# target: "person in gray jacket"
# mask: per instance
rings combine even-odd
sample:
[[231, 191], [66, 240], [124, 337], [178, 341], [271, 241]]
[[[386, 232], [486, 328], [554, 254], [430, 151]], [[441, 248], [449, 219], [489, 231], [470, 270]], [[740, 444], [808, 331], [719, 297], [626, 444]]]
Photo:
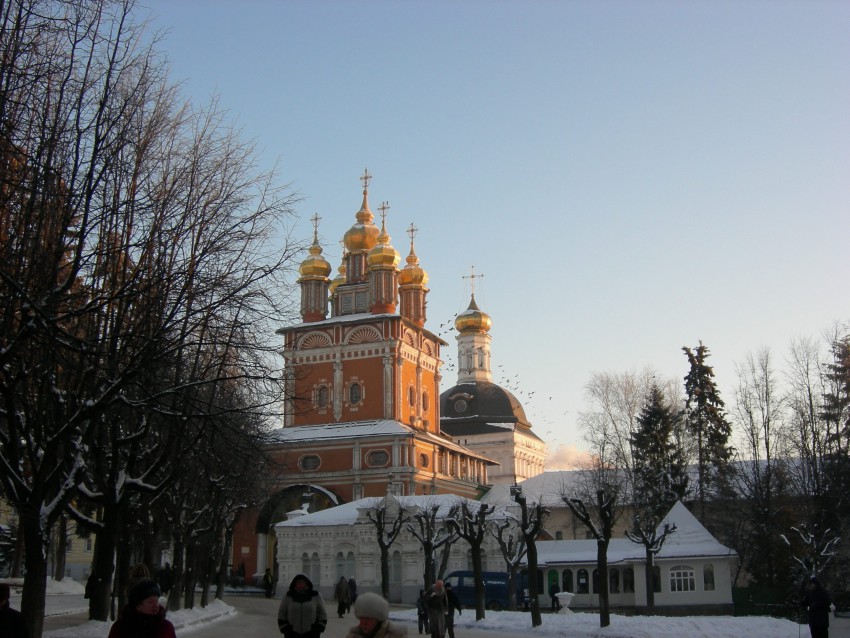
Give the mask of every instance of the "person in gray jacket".
[[278, 627], [285, 638], [318, 638], [325, 629], [327, 624], [327, 615], [322, 597], [313, 587], [312, 583], [306, 575], [298, 574], [292, 580], [288, 590], [282, 599], [278, 612]]

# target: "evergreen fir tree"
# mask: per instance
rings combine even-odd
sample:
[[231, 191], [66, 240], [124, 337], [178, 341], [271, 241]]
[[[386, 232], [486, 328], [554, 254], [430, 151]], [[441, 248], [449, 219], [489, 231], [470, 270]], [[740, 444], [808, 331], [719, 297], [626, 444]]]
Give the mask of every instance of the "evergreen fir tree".
[[637, 419], [637, 430], [630, 436], [635, 472], [636, 504], [644, 520], [654, 526], [663, 518], [677, 500], [683, 499], [687, 492], [688, 480], [683, 453], [676, 445], [673, 435], [679, 416], [676, 410], [666, 402], [663, 393], [657, 384], [652, 384], [646, 402]]
[[701, 516], [705, 518], [705, 502], [708, 495], [724, 491], [729, 486], [733, 449], [729, 444], [731, 426], [725, 415], [725, 406], [715, 382], [713, 368], [705, 363], [710, 353], [708, 349], [701, 341], [695, 351], [687, 347], [682, 348], [688, 359], [690, 370], [684, 378], [686, 397], [686, 424], [697, 445], [697, 497], [700, 504]]

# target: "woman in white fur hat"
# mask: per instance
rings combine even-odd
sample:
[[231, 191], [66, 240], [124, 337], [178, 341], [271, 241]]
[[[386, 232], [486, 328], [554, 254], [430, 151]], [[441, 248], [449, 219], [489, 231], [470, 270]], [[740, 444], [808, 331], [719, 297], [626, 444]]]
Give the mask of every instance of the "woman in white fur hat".
[[346, 638], [399, 638], [407, 635], [407, 627], [388, 621], [389, 606], [386, 600], [381, 596], [375, 593], [365, 593], [359, 595], [356, 600], [354, 606], [355, 615], [360, 623], [350, 629]]

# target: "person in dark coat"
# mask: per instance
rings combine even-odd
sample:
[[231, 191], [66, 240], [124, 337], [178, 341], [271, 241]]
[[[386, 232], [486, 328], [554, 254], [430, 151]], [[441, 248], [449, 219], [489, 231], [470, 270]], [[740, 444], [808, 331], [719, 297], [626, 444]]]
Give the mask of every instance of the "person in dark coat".
[[172, 587], [173, 577], [172, 569], [170, 563], [166, 562], [164, 567], [159, 571], [158, 577], [159, 585], [163, 595], [167, 597]]
[[418, 630], [419, 634], [423, 634], [423, 629], [426, 634], [430, 634], [429, 619], [427, 601], [424, 589], [420, 589], [419, 596], [416, 602], [418, 623]]
[[328, 619], [322, 596], [314, 589], [312, 583], [306, 575], [298, 574], [292, 580], [287, 592], [283, 597], [278, 612], [278, 627], [285, 638], [319, 638], [326, 627]]
[[357, 596], [357, 587], [355, 579], [352, 577], [348, 579], [349, 597], [349, 601], [348, 612], [351, 608], [351, 605], [355, 604]]
[[165, 617], [165, 609], [159, 605], [161, 590], [155, 581], [151, 579], [140, 579], [129, 589], [127, 605], [122, 609], [119, 617], [111, 627], [107, 638], [176, 638], [174, 627]]
[[274, 579], [270, 568], [266, 568], [265, 572], [263, 576], [263, 582], [265, 594], [266, 598], [271, 598], [273, 593], [274, 585]]
[[832, 603], [829, 595], [816, 577], [812, 576], [809, 580], [803, 598], [803, 606], [808, 612], [808, 622], [812, 638], [828, 638], [829, 620], [829, 615]]
[[10, 607], [10, 588], [8, 584], [4, 583], [0, 583], [0, 635], [4, 638], [29, 638], [29, 632], [21, 612]]
[[446, 616], [448, 613], [448, 603], [443, 581], [438, 579], [426, 592], [426, 597], [429, 615], [429, 619], [430, 633], [432, 638], [445, 638], [446, 626]]
[[454, 631], [454, 619], [455, 611], [457, 611], [458, 615], [462, 615], [460, 602], [457, 594], [453, 591], [450, 583], [444, 583], [448, 610], [446, 616], [446, 630], [449, 638], [455, 638]]
[[344, 576], [340, 578], [334, 590], [334, 598], [337, 602], [337, 609], [338, 617], [341, 618], [347, 613], [351, 606], [351, 603], [348, 584]]

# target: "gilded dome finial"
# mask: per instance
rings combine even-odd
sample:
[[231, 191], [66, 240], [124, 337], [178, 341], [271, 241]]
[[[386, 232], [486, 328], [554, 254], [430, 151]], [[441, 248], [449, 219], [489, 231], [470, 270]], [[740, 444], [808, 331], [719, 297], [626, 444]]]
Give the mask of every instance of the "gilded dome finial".
[[318, 239], [318, 224], [321, 218], [316, 212], [310, 219], [314, 227], [314, 239], [312, 245], [308, 248], [309, 255], [302, 263], [299, 270], [302, 277], [327, 277], [331, 270], [331, 266], [322, 255], [322, 249]]
[[471, 266], [471, 275], [461, 277], [470, 280], [471, 292], [471, 299], [468, 309], [458, 315], [455, 321], [455, 326], [458, 331], [462, 333], [471, 333], [476, 332], [485, 333], [489, 331], [492, 325], [492, 320], [488, 314], [480, 310], [475, 301], [474, 290], [475, 279], [483, 278], [484, 274], [476, 274], [474, 270], [474, 266]]
[[386, 266], [393, 267], [397, 266], [400, 260], [400, 255], [390, 244], [390, 237], [386, 231], [386, 215], [390, 207], [388, 202], [384, 201], [379, 208], [382, 218], [382, 225], [381, 230], [377, 238], [377, 244], [369, 252], [367, 259], [368, 266]]
[[374, 247], [379, 231], [373, 222], [374, 217], [372, 212], [369, 208], [368, 199], [368, 187], [372, 176], [366, 168], [360, 179], [363, 185], [363, 199], [360, 209], [356, 214], [356, 222], [346, 233], [344, 237], [346, 251], [351, 252], [367, 251]]
[[401, 273], [399, 281], [401, 285], [416, 285], [424, 287], [427, 283], [429, 278], [427, 272], [419, 266], [419, 259], [414, 250], [414, 238], [419, 229], [412, 223], [411, 223], [406, 232], [410, 237], [410, 252], [406, 260], [407, 264]]

